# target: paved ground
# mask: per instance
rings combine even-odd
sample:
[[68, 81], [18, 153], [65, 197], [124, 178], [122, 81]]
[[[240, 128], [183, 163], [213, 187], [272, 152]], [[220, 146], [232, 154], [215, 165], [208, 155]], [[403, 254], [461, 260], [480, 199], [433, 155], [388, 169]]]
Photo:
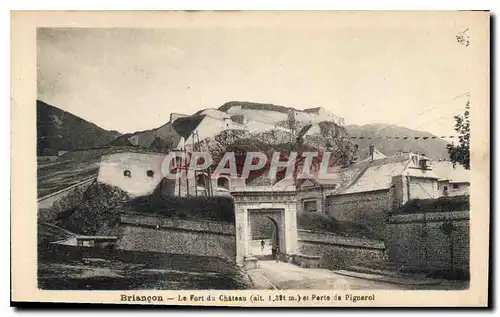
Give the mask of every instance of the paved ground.
[[453, 289], [462, 288], [454, 284], [439, 285], [431, 286], [401, 285], [341, 275], [327, 269], [309, 268], [302, 268], [293, 264], [271, 261], [259, 261], [259, 268], [249, 271], [249, 275], [257, 289], [272, 289], [275, 287], [279, 289], [318, 289], [359, 290], [370, 289], [374, 290], [417, 289]]

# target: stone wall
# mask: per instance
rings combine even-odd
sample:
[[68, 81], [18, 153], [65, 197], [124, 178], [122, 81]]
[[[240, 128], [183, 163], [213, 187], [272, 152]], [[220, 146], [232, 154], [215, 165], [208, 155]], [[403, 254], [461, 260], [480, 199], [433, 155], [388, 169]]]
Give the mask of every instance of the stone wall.
[[295, 260], [296, 263], [303, 266], [302, 261], [309, 264], [305, 266], [311, 265], [310, 258], [317, 258], [318, 266], [330, 269], [342, 269], [354, 265], [375, 267], [380, 266], [384, 266], [385, 262], [384, 254], [385, 246], [382, 241], [347, 237], [338, 236], [333, 234], [306, 230], [298, 230], [298, 237], [299, 255]]
[[304, 207], [304, 203], [311, 201], [316, 201], [316, 207], [318, 213], [326, 213], [326, 199], [323, 199], [323, 193], [321, 187], [315, 187], [313, 188], [303, 189], [297, 192], [297, 202], [298, 200], [297, 210], [300, 212], [305, 212]]
[[438, 186], [438, 194], [440, 197], [445, 196], [456, 196], [469, 195], [470, 193], [470, 183], [464, 183], [466, 182], [458, 183], [456, 182], [450, 183], [449, 180], [442, 180], [444, 181], [439, 181]]
[[[164, 178], [161, 182], [161, 191], [165, 194], [171, 196], [177, 196], [184, 197], [188, 196], [203, 197], [211, 196], [209, 192], [210, 188], [207, 186], [202, 186], [194, 177], [194, 173], [189, 175], [189, 179], [187, 178], [188, 174], [184, 171], [176, 178]], [[234, 180], [224, 176], [220, 176], [219, 178], [212, 177], [210, 178], [205, 174], [198, 172], [197, 175], [198, 178], [203, 178], [206, 183], [210, 182], [211, 186], [212, 196], [227, 197], [231, 197], [229, 189], [234, 186], [233, 183]], [[219, 179], [225, 179], [229, 188], [221, 186], [218, 186]]]
[[[442, 270], [457, 269], [469, 272], [469, 250], [470, 246], [469, 223], [469, 211], [460, 211], [458, 212], [444, 212], [405, 214], [393, 215], [389, 218], [387, 239], [386, 243], [388, 256], [390, 261], [401, 267], [412, 270]], [[451, 234], [451, 238], [443, 231], [442, 226], [446, 223], [451, 223], [455, 229]], [[451, 261], [451, 255], [453, 252], [453, 264]]]
[[380, 239], [384, 239], [386, 232], [386, 223], [388, 215], [393, 205], [393, 197], [391, 189], [386, 190], [331, 196], [327, 197], [326, 209], [328, 215], [340, 221], [352, 222], [363, 226], [369, 229], [372, 233], [376, 234], [376, 238]]
[[[231, 193], [234, 199], [236, 231], [237, 255], [236, 260], [238, 264], [243, 264], [246, 257], [251, 257], [251, 246], [249, 242], [252, 238], [251, 233], [249, 212], [265, 213], [277, 221], [278, 228], [280, 249], [282, 254], [293, 255], [297, 253], [297, 240], [296, 231], [297, 227], [296, 198], [296, 192], [291, 190], [277, 191], [262, 185], [262, 187], [242, 188], [242, 191], [234, 191]], [[277, 219], [276, 212], [269, 211], [279, 211], [281, 216]]]
[[129, 213], [121, 215], [121, 230], [119, 239], [117, 243], [117, 249], [133, 251], [142, 251], [203, 256], [210, 257], [220, 258], [226, 261], [234, 262], [236, 253], [235, 232], [234, 225], [225, 223], [206, 221], [202, 221], [182, 220], [150, 215]]

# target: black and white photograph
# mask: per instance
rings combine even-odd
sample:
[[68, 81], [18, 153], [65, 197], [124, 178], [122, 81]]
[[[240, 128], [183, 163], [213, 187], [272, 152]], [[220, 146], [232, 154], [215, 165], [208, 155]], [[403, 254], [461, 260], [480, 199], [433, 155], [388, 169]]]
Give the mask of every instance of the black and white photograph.
[[[281, 295], [280, 290], [318, 290], [347, 305], [379, 301], [379, 290], [401, 291], [432, 290], [468, 292], [475, 269], [471, 264], [473, 235], [489, 227], [487, 217], [471, 226], [471, 218], [490, 211], [478, 209], [474, 201], [474, 176], [489, 181], [489, 132], [481, 128], [489, 125], [489, 12], [263, 12], [184, 12], [184, 23], [154, 26], [157, 21], [170, 21], [173, 12], [158, 13], [147, 27], [106, 26], [40, 26], [36, 28], [36, 96], [29, 108], [36, 113], [36, 213], [36, 240], [36, 283], [37, 291], [115, 291], [117, 304], [167, 302], [165, 295], [145, 296], [133, 291], [218, 291], [212, 296], [172, 295], [170, 300], [197, 302], [209, 306], [211, 302], [242, 304], [250, 302], [315, 305], [319, 295]], [[475, 257], [487, 269], [487, 257]]]

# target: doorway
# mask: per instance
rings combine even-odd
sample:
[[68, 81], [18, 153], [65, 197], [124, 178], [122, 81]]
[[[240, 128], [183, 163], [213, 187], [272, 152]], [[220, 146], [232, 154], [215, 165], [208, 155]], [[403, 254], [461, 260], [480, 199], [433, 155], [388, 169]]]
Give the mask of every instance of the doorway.
[[259, 209], [257, 210], [249, 210], [249, 227], [250, 231], [249, 248], [251, 256], [252, 256], [260, 260], [268, 260], [275, 259], [275, 255], [278, 250], [284, 250], [284, 246], [285, 240], [283, 234], [284, 227], [283, 218], [284, 209]]

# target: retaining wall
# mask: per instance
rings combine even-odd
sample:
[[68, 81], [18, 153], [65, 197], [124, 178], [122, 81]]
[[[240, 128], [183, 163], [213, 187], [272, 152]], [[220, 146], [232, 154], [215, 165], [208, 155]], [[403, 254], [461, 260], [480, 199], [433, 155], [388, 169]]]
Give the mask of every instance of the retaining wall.
[[386, 247], [382, 241], [338, 236], [334, 234], [307, 230], [298, 230], [298, 237], [299, 253], [295, 258], [295, 262], [302, 266], [318, 266], [330, 269], [342, 269], [354, 265], [375, 267], [373, 266], [384, 266], [385, 262], [384, 252]]
[[[440, 212], [391, 215], [388, 224], [388, 231], [386, 243], [389, 260], [400, 267], [417, 270], [441, 270], [458, 269], [469, 272], [469, 251], [470, 247], [469, 222], [469, 211], [455, 211], [453, 212]], [[450, 238], [442, 228], [444, 223], [449, 223], [453, 225], [453, 230]]]
[[219, 258], [229, 262], [234, 262], [236, 253], [235, 229], [233, 224], [208, 221], [197, 221], [168, 218], [155, 215], [147, 215], [131, 213], [121, 215], [120, 235], [116, 248], [122, 250], [156, 252], [203, 256]]

